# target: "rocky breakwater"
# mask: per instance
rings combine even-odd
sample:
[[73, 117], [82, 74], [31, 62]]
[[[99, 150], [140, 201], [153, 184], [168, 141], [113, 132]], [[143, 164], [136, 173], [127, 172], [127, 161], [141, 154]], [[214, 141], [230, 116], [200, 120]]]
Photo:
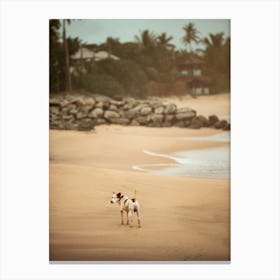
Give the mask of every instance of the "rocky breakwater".
[[178, 108], [174, 103], [164, 104], [159, 100], [151, 99], [145, 100], [141, 100], [130, 98], [125, 98], [116, 100], [103, 96], [83, 97], [85, 96], [69, 96], [50, 98], [49, 105], [50, 129], [78, 130], [92, 130], [96, 125], [105, 124], [113, 124], [139, 126], [160, 127], [168, 127], [175, 126], [185, 128], [189, 128], [198, 129], [202, 127], [211, 127], [217, 129], [230, 130], [230, 124], [225, 120], [219, 120], [217, 116], [213, 115], [206, 117], [201, 115], [197, 115], [196, 111], [190, 108]]

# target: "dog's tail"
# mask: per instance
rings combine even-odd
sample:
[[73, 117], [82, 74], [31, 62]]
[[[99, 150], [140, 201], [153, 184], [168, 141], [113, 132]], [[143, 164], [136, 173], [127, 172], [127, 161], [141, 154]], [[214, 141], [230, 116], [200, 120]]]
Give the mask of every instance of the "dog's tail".
[[136, 190], [134, 190], [134, 198], [130, 199], [134, 202], [136, 202]]

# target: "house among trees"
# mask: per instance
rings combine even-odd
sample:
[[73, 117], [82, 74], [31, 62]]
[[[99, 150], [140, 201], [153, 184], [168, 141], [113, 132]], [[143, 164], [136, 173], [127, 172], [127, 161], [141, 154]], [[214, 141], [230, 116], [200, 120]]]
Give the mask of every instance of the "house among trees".
[[209, 89], [210, 82], [210, 78], [202, 74], [202, 70], [205, 63], [202, 58], [192, 53], [184, 56], [183, 59], [181, 58], [176, 62], [176, 66], [178, 71], [178, 79], [185, 82], [185, 88], [187, 92], [188, 93], [194, 95], [209, 95], [210, 93], [210, 87]]
[[75, 68], [82, 72], [86, 72], [85, 64], [91, 63], [106, 59], [119, 60], [119, 57], [116, 56], [106, 51], [102, 50], [98, 51], [98, 50], [94, 44], [91, 44], [87, 45], [83, 45], [78, 49], [76, 53], [71, 56], [72, 64], [73, 65], [70, 70], [71, 72], [75, 72]]

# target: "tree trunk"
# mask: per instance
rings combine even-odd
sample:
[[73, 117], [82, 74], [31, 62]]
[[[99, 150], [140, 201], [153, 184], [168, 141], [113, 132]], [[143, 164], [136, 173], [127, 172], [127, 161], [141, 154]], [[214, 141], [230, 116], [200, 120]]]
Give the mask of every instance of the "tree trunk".
[[64, 18], [63, 23], [63, 42], [65, 54], [65, 86], [66, 92], [70, 92], [72, 90], [71, 85], [71, 80], [69, 62], [69, 53], [67, 40], [66, 33], [66, 21]]

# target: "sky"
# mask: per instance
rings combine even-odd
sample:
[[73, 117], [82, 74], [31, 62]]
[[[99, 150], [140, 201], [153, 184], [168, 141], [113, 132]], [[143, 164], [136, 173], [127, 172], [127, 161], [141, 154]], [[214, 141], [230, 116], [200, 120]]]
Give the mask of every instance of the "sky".
[[[190, 22], [194, 23], [199, 32], [199, 36], [203, 38], [209, 36], [209, 33], [214, 33], [224, 32], [225, 37], [230, 36], [230, 20], [226, 19], [170, 19], [88, 19], [84, 20], [76, 20], [71, 22], [67, 29], [68, 36], [75, 37], [79, 37], [83, 43], [92, 43], [99, 44], [105, 42], [107, 37], [119, 38], [120, 42], [135, 41], [135, 35], [139, 35], [143, 31], [147, 29], [157, 35], [166, 32], [168, 36], [173, 36], [171, 43], [175, 45], [177, 49], [183, 49], [185, 48], [181, 40], [184, 35], [184, 31], [182, 27]], [[203, 47], [201, 44], [196, 47]]]

